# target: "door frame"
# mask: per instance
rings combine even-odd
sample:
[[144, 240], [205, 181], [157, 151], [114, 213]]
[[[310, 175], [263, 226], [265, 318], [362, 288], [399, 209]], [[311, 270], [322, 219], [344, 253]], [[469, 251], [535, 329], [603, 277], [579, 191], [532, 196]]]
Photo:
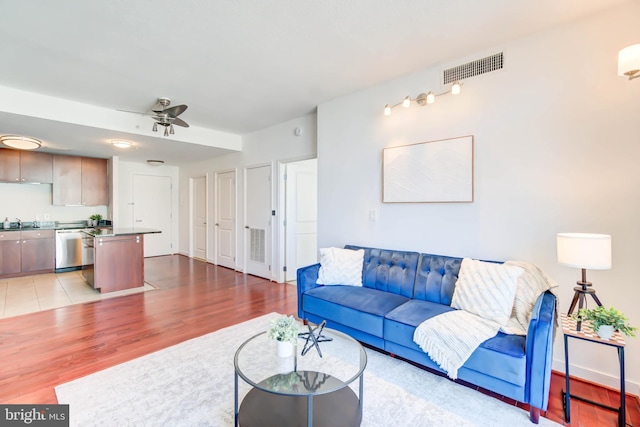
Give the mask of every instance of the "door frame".
[[[277, 193], [277, 189], [274, 185], [274, 162], [265, 162], [249, 165], [243, 167], [243, 219], [242, 227], [243, 259], [243, 272], [247, 273], [249, 254], [250, 249], [248, 243], [249, 236], [247, 226], [247, 177], [248, 169], [252, 169], [266, 167], [270, 167], [270, 198], [271, 210], [274, 210], [274, 198]], [[274, 257], [275, 251], [276, 232], [277, 230], [276, 223], [279, 217], [277, 210], [275, 215], [271, 215], [270, 227], [271, 237], [270, 242], [267, 243], [267, 247], [270, 252], [270, 257], [271, 267], [269, 280], [273, 281], [277, 281], [278, 258]]]
[[193, 219], [195, 198], [194, 195], [194, 179], [204, 177], [205, 181], [205, 201], [204, 199], [205, 207], [205, 260], [208, 260], [209, 254], [209, 204], [208, 202], [209, 174], [205, 173], [204, 175], [189, 176], [189, 258], [194, 258], [194, 244], [195, 240], [194, 235], [194, 224]]
[[285, 273], [283, 269], [285, 265], [286, 257], [286, 232], [284, 224], [285, 217], [286, 187], [285, 180], [286, 164], [293, 163], [306, 160], [319, 159], [315, 154], [309, 156], [305, 156], [280, 160], [278, 162], [278, 177], [277, 198], [277, 214], [275, 218], [277, 219], [277, 238], [278, 250], [277, 262], [272, 263], [277, 266], [276, 281], [280, 283], [285, 283]]

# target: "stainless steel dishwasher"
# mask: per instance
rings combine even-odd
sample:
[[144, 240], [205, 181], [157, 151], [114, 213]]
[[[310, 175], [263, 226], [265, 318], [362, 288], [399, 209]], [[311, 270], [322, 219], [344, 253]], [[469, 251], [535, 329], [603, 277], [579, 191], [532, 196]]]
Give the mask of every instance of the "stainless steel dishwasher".
[[56, 240], [55, 261], [55, 272], [69, 271], [76, 269], [81, 269], [83, 265], [93, 264], [93, 253], [88, 254], [88, 251], [83, 250], [83, 238], [84, 234], [81, 229], [63, 229], [55, 231]]

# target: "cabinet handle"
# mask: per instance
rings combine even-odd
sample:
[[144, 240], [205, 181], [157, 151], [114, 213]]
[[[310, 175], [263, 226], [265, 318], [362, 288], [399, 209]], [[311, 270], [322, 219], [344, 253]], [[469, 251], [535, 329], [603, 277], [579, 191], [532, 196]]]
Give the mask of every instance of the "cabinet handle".
[[23, 243], [26, 243], [26, 240], [23, 240]]

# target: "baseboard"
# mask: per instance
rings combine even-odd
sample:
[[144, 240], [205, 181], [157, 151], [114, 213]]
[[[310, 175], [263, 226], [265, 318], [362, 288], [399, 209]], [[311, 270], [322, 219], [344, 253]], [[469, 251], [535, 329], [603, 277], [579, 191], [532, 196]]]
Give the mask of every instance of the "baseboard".
[[[615, 376], [602, 372], [586, 368], [578, 365], [570, 364], [570, 376], [580, 378], [593, 383], [599, 384], [612, 389], [619, 390], [620, 388], [620, 381], [619, 376]], [[631, 394], [640, 398], [640, 383], [634, 382], [627, 379], [625, 381], [625, 390], [626, 394]], [[553, 359], [552, 369], [563, 374], [565, 373], [565, 366], [564, 361]], [[617, 361], [612, 362], [617, 365]]]
[[189, 255], [188, 251], [178, 251], [178, 254], [188, 257]]

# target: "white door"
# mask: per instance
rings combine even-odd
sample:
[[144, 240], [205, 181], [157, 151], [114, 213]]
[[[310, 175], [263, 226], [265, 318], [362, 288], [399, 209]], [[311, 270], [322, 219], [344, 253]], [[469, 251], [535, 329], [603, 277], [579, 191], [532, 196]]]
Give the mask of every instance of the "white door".
[[296, 273], [298, 268], [317, 263], [317, 159], [311, 159], [287, 164], [285, 174], [285, 267], [286, 265], [285, 281], [296, 280]]
[[192, 256], [202, 260], [206, 260], [207, 253], [207, 217], [207, 201], [206, 176], [191, 178], [192, 198], [191, 204], [192, 214]]
[[216, 202], [216, 251], [215, 264], [230, 268], [235, 269], [236, 237], [235, 217], [236, 215], [236, 182], [235, 171], [221, 173], [216, 175], [216, 191], [217, 197]]
[[168, 176], [137, 175], [133, 176], [133, 203], [134, 227], [137, 227], [160, 230], [160, 234], [145, 234], [144, 239], [144, 257], [172, 254], [172, 179]]
[[271, 259], [271, 166], [265, 166], [259, 167], [246, 169], [246, 189], [245, 194], [246, 200], [245, 204], [246, 210], [245, 234], [246, 262], [246, 273], [270, 279]]

